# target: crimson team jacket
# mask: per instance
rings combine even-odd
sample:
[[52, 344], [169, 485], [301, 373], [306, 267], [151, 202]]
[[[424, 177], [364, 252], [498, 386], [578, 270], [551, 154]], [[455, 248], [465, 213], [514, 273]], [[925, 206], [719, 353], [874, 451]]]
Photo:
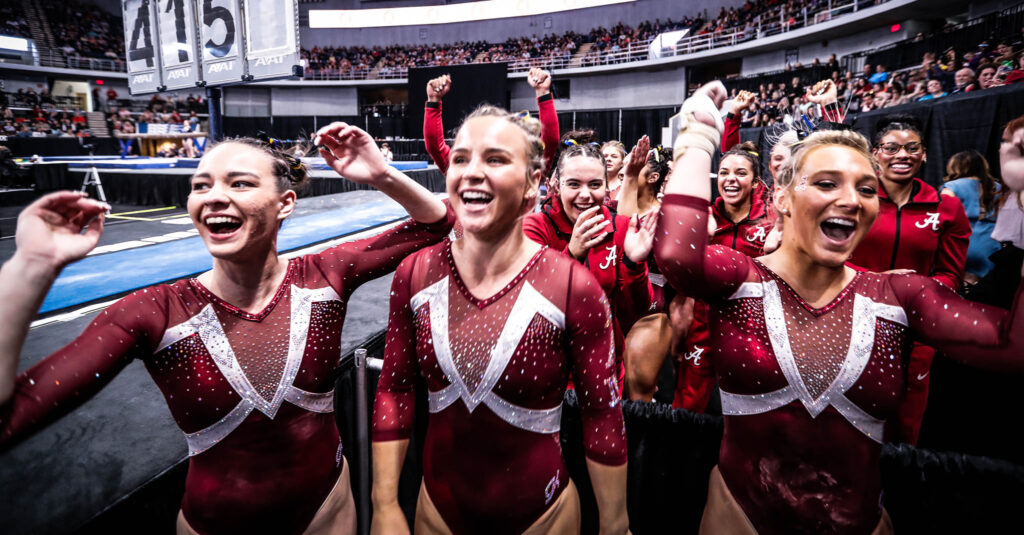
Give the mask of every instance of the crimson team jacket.
[[[445, 141], [441, 102], [433, 103], [427, 101], [425, 108], [423, 130], [426, 150], [442, 174], [446, 174], [449, 164], [450, 148]], [[553, 100], [552, 93], [537, 98], [541, 128], [541, 137], [544, 147], [545, 178], [553, 164], [553, 160], [559, 144], [559, 123]]]
[[[616, 339], [620, 342], [636, 320], [648, 313], [653, 295], [646, 261], [635, 265], [624, 253], [623, 246], [631, 218], [614, 214], [606, 207], [602, 207], [603, 216], [609, 221], [608, 230], [609, 234], [602, 242], [592, 247], [583, 261], [602, 288], [611, 303], [616, 326]], [[527, 215], [523, 221], [523, 231], [529, 239], [568, 255], [568, 246], [574, 226], [564, 214], [560, 201], [556, 198], [545, 204], [541, 211]], [[616, 349], [621, 352], [621, 342]]]
[[755, 258], [762, 255], [766, 237], [773, 227], [774, 222], [768, 215], [768, 208], [766, 204], [766, 187], [760, 183], [756, 183], [751, 193], [751, 208], [747, 217], [738, 222], [734, 222], [729, 219], [725, 211], [724, 200], [719, 196], [712, 205], [712, 213], [716, 221], [717, 228], [711, 238], [710, 243], [729, 247], [751, 257]]
[[930, 276], [942, 284], [956, 290], [960, 288], [964, 271], [971, 232], [971, 226], [961, 202], [954, 196], [942, 196], [932, 187], [916, 177], [911, 197], [907, 204], [899, 208], [887, 196], [883, 188], [879, 189], [879, 213], [870, 231], [854, 252], [849, 261], [852, 267], [881, 272], [896, 269], [911, 269], [922, 275]]

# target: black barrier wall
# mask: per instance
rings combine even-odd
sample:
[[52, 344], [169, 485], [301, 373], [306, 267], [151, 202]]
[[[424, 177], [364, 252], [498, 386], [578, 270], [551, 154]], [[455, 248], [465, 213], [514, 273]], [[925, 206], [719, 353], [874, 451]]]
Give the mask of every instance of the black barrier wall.
[[[1016, 520], [1016, 504], [1024, 493], [1024, 467], [989, 458], [915, 448], [906, 445], [886, 444], [882, 450], [883, 505], [891, 516], [897, 533], [997, 533]], [[697, 533], [706, 498], [708, 477], [717, 461], [723, 429], [722, 418], [692, 413], [663, 404], [628, 402], [623, 403], [628, 445], [628, 507], [633, 534]], [[112, 526], [122, 532], [134, 529], [154, 532], [154, 521], [171, 532], [183, 488], [184, 470], [183, 462], [92, 519], [79, 533], [109, 533]], [[580, 494], [583, 517], [583, 534], [597, 533], [596, 509], [583, 451], [582, 425], [574, 393], [569, 391], [563, 408], [560, 438], [567, 466]], [[359, 465], [355, 444], [355, 387], [353, 353], [343, 356], [335, 389], [335, 414], [345, 454], [350, 466], [354, 498], [360, 500], [359, 481], [371, 474]], [[422, 471], [422, 447], [427, 421], [425, 386], [419, 383], [415, 429], [400, 480], [399, 499], [410, 523], [413, 519]], [[382, 358], [384, 345], [384, 331], [361, 343], [371, 357]], [[367, 381], [371, 412], [379, 372], [369, 370]]]

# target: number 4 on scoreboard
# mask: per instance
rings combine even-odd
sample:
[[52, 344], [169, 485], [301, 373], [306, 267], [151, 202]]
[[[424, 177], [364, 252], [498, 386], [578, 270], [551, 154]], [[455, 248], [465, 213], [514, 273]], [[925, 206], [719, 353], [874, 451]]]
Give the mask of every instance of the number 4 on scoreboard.
[[[135, 23], [130, 41], [128, 45], [129, 51], [129, 61], [145, 60], [147, 67], [153, 67], [153, 62], [155, 55], [151, 31], [149, 8], [149, 0], [143, 0], [140, 4], [137, 11]], [[141, 39], [143, 46], [138, 46]]]

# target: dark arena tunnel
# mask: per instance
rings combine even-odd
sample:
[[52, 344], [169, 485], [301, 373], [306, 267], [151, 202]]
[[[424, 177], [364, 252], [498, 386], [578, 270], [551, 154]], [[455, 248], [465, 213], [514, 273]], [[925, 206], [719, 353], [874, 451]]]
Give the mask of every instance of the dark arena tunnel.
[[1024, 443], [1013, 430], [1024, 407], [1017, 394], [1024, 366], [1024, 2], [945, 0], [486, 0], [28, 0], [0, 4], [0, 411], [0, 532], [15, 534], [128, 533], [738, 533], [1001, 533], [1014, 524], [1024, 486]]

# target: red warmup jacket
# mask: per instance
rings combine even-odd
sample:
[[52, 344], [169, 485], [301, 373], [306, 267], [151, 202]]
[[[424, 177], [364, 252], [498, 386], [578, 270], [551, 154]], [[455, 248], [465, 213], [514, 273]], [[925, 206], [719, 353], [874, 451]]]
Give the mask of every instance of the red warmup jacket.
[[[445, 141], [441, 102], [433, 103], [427, 101], [425, 109], [423, 130], [426, 150], [443, 175], [448, 171], [450, 148]], [[555, 109], [552, 94], [548, 93], [537, 98], [541, 128], [541, 139], [544, 145], [544, 177], [548, 176], [558, 146], [560, 133], [557, 113]]]
[[[613, 215], [606, 206], [601, 211], [610, 222], [610, 234], [600, 243], [592, 247], [583, 263], [596, 278], [608, 298], [612, 308], [615, 327], [616, 353], [621, 356], [624, 337], [635, 321], [648, 313], [653, 296], [646, 261], [636, 265], [624, 255], [623, 246], [630, 222], [629, 217]], [[558, 199], [553, 199], [538, 212], [527, 215], [523, 222], [523, 229], [526, 236], [536, 242], [568, 255], [568, 244], [572, 235], [573, 225], [563, 212]]]
[[[914, 179], [914, 188], [909, 202], [900, 208], [890, 200], [883, 189], [879, 190], [879, 214], [869, 233], [854, 252], [849, 262], [853, 267], [879, 272], [895, 269], [912, 269], [919, 274], [929, 276], [955, 291], [959, 289], [962, 281], [971, 233], [971, 226], [961, 202], [956, 197], [940, 195], [936, 190], [919, 179]], [[891, 422], [887, 431], [887, 440], [916, 444], [928, 397], [930, 365], [934, 356], [934, 348], [915, 343], [907, 365], [907, 389], [905, 397], [898, 411], [898, 421]]]
[[854, 252], [849, 261], [852, 266], [875, 272], [882, 272], [894, 269], [911, 269], [921, 275], [930, 276], [942, 284], [956, 291], [961, 285], [971, 233], [971, 226], [961, 202], [956, 197], [940, 195], [934, 188], [919, 179], [914, 179], [914, 188], [909, 202], [900, 208], [890, 200], [883, 189], [879, 190], [879, 213], [870, 231]]
[[751, 194], [752, 200], [750, 212], [746, 218], [738, 222], [732, 222], [726, 214], [724, 198], [718, 197], [712, 205], [712, 212], [717, 224], [717, 228], [710, 240], [710, 244], [724, 245], [752, 257], [762, 256], [765, 241], [768, 232], [772, 230], [774, 222], [769, 216], [766, 201], [766, 187], [758, 181], [753, 188]]

